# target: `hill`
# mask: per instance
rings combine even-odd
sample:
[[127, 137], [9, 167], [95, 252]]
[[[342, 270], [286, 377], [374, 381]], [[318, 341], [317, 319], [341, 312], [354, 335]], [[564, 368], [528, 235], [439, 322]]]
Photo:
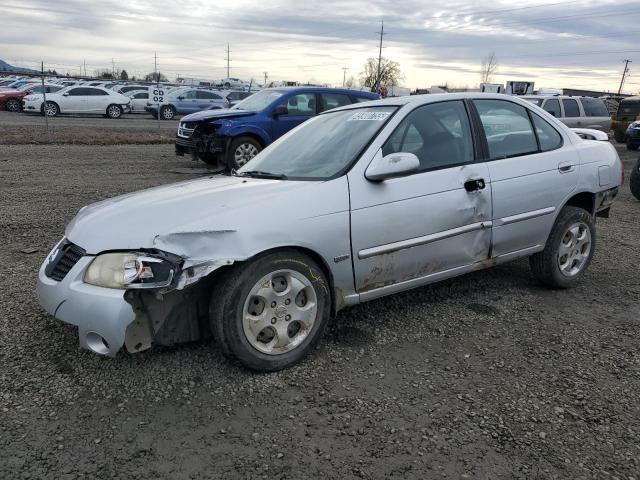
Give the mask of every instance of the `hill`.
[[0, 72], [22, 73], [27, 74], [35, 74], [39, 73], [38, 71], [30, 69], [25, 68], [15, 67], [4, 61], [0, 59]]

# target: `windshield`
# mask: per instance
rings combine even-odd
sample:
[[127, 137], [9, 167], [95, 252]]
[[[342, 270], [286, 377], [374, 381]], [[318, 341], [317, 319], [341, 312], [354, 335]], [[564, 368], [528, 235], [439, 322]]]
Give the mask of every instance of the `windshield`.
[[259, 112], [265, 109], [269, 105], [282, 96], [283, 92], [272, 90], [263, 90], [251, 96], [235, 105], [232, 109], [247, 110], [245, 111]]
[[384, 106], [344, 110], [321, 115], [304, 123], [271, 145], [238, 170], [238, 174], [251, 175], [252, 171], [266, 176], [281, 176], [294, 180], [324, 180], [336, 176], [350, 165], [377, 134], [390, 118], [398, 107]]

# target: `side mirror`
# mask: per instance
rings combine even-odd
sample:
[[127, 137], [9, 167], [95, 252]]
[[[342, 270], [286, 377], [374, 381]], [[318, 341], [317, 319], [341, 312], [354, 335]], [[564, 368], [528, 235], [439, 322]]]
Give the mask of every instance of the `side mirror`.
[[184, 100], [185, 97], [184, 96], [180, 96], [176, 98], [179, 100]]
[[63, 96], [65, 96], [65, 97], [69, 96], [69, 93], [64, 93]]
[[420, 162], [417, 156], [412, 153], [404, 152], [393, 153], [383, 157], [380, 150], [375, 158], [367, 168], [365, 172], [365, 177], [369, 180], [379, 182], [387, 179], [400, 177], [409, 175], [419, 170], [420, 166]]
[[284, 115], [288, 115], [288, 109], [286, 106], [282, 105], [280, 105], [273, 110], [272, 115], [274, 117], [276, 117]]

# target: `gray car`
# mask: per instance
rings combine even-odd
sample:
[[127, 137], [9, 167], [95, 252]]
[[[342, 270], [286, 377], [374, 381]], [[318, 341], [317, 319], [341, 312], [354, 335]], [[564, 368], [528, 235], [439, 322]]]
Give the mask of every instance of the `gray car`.
[[581, 138], [560, 121], [529, 102], [510, 96], [469, 93], [404, 97], [351, 105], [322, 113], [280, 138], [231, 176], [213, 176], [149, 189], [83, 207], [67, 227], [64, 238], [53, 248], [39, 271], [38, 292], [41, 305], [58, 319], [77, 326], [81, 345], [97, 353], [114, 356], [123, 346], [131, 353], [149, 348], [153, 344], [173, 344], [213, 335], [223, 353], [260, 372], [277, 370], [296, 364], [316, 346], [330, 317], [345, 307], [528, 256], [534, 274], [542, 283], [558, 289], [574, 286], [588, 267], [595, 250], [595, 216], [607, 216], [621, 183], [622, 167], [616, 151], [601, 131], [580, 130]]
[[564, 123], [571, 128], [583, 128], [594, 129], [606, 132], [611, 131], [611, 118], [609, 110], [604, 101], [600, 98], [584, 97], [560, 96], [527, 96], [523, 98], [540, 107], [559, 119]]

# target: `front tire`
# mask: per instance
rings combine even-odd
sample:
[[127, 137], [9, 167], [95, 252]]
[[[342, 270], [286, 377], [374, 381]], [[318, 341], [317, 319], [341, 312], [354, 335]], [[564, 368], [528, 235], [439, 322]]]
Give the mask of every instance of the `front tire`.
[[556, 221], [543, 251], [530, 256], [530, 266], [535, 276], [545, 285], [551, 288], [570, 288], [575, 286], [581, 277], [588, 268], [594, 253], [596, 241], [595, 228], [591, 214], [584, 209], [566, 205], [560, 213]]
[[47, 101], [46, 105], [43, 106], [42, 113], [44, 115], [46, 114], [47, 116], [54, 117], [58, 115], [60, 111], [59, 107], [56, 103]]
[[255, 371], [270, 372], [290, 367], [299, 362], [316, 347], [329, 320], [331, 303], [328, 283], [322, 270], [312, 259], [294, 250], [264, 254], [245, 264], [237, 265], [217, 279], [211, 295], [210, 312], [211, 329], [225, 356], [237, 360], [246, 367]]
[[640, 200], [640, 160], [638, 160], [632, 169], [629, 182], [632, 195], [637, 199]]
[[18, 112], [22, 110], [22, 104], [16, 99], [10, 99], [6, 102], [5, 106], [8, 111], [13, 112]]
[[231, 169], [237, 169], [243, 166], [263, 149], [260, 143], [251, 137], [244, 136], [236, 138], [232, 141], [228, 151], [227, 160], [227, 166]]
[[208, 152], [206, 153], [199, 153], [197, 154], [197, 158], [202, 161], [208, 165], [210, 165], [214, 166], [218, 165], [218, 156], [215, 154]]
[[171, 106], [163, 106], [160, 110], [160, 118], [163, 120], [169, 120], [173, 119], [176, 113], [175, 109]]
[[107, 108], [106, 113], [108, 117], [113, 119], [117, 119], [121, 117], [123, 112], [121, 107], [118, 105], [113, 104], [108, 107]]
[[626, 146], [627, 150], [631, 151], [635, 151], [638, 150], [639, 146], [639, 145], [632, 143], [633, 142], [629, 139], [627, 139], [626, 142]]
[[616, 130], [614, 130], [614, 138], [616, 142], [620, 143], [624, 143], [625, 141], [626, 135], [624, 131]]

